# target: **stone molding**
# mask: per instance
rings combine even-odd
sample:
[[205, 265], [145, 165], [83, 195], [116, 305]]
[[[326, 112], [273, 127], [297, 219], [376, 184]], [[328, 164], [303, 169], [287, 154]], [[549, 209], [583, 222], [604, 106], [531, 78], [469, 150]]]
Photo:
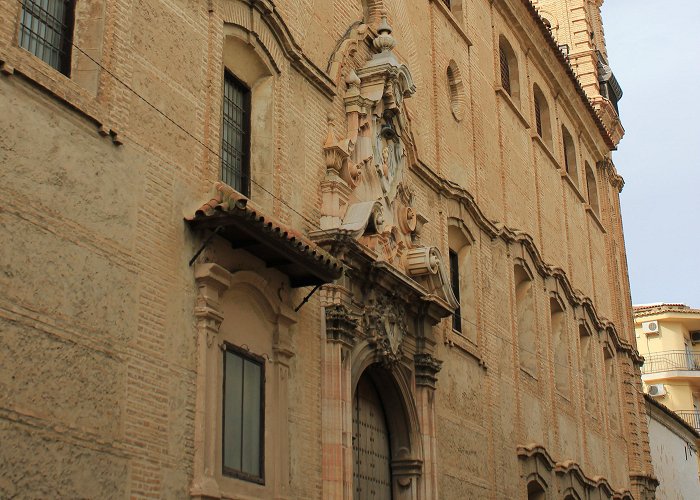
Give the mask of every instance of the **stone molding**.
[[[333, 99], [336, 94], [336, 86], [326, 72], [318, 67], [303, 51], [301, 47], [296, 41], [272, 0], [234, 0], [227, 2], [222, 2], [221, 7], [226, 22], [239, 25], [258, 39], [263, 47], [269, 47], [270, 42], [274, 40], [278, 52], [284, 55], [289, 64], [302, 75], [328, 99]], [[246, 10], [251, 14], [238, 15], [240, 7]], [[273, 60], [277, 60], [273, 55]]]
[[562, 499], [567, 493], [575, 493], [580, 498], [589, 498], [588, 491], [597, 489], [608, 498], [619, 500], [633, 500], [632, 493], [628, 490], [614, 490], [606, 478], [599, 476], [592, 478], [588, 477], [577, 462], [569, 460], [563, 461], [555, 461], [544, 446], [532, 443], [530, 444], [517, 446], [517, 455], [522, 462], [523, 478], [528, 482], [535, 480], [548, 486], [547, 497], [557, 497], [557, 492]]
[[634, 346], [620, 336], [614, 323], [608, 319], [598, 314], [592, 299], [582, 293], [574, 287], [563, 269], [546, 263], [532, 236], [524, 232], [509, 227], [502, 223], [489, 219], [480, 208], [469, 191], [455, 183], [443, 177], [421, 161], [413, 165], [413, 170], [426, 184], [446, 198], [457, 202], [465, 208], [465, 213], [484, 234], [493, 240], [500, 239], [510, 246], [521, 245], [523, 249], [530, 257], [538, 274], [544, 278], [552, 278], [556, 280], [570, 304], [574, 307], [578, 306], [585, 310], [593, 326], [599, 331], [607, 331], [616, 350], [630, 357], [636, 365], [642, 366], [643, 360]]
[[[271, 403], [269, 416], [266, 420], [266, 431], [274, 438], [266, 441], [265, 448], [271, 458], [265, 461], [271, 466], [266, 471], [265, 491], [275, 498], [287, 498], [289, 480], [288, 459], [289, 453], [287, 436], [289, 363], [294, 354], [290, 328], [297, 320], [297, 315], [288, 304], [288, 292], [283, 282], [267, 279], [254, 271], [242, 270], [231, 273], [218, 263], [196, 263], [194, 270], [194, 277], [198, 292], [195, 305], [195, 315], [197, 319], [197, 363], [194, 424], [195, 433], [194, 446], [193, 476], [190, 489], [191, 496], [198, 499], [229, 498], [249, 485], [232, 478], [222, 476], [220, 460], [221, 452], [221, 429], [219, 419], [221, 414], [222, 384], [220, 369], [221, 346], [225, 340], [230, 341], [230, 329], [222, 334], [220, 330], [224, 317], [224, 305], [221, 300], [226, 292], [233, 289], [242, 291], [261, 306], [262, 315], [275, 326], [271, 332], [271, 353], [266, 379], [266, 392], [270, 394], [267, 403]], [[223, 339], [217, 340], [221, 335], [225, 335]]]

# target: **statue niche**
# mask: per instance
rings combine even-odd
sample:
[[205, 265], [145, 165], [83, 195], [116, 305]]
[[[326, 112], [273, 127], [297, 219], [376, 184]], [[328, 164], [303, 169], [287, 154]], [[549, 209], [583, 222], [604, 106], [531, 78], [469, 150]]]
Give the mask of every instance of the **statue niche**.
[[[347, 136], [340, 139], [336, 137], [334, 120], [329, 120], [329, 129], [324, 149], [327, 171], [322, 187], [323, 198], [321, 224], [322, 231], [337, 230], [348, 234], [376, 255], [376, 260], [389, 263], [426, 287], [429, 293], [437, 293], [454, 309], [456, 302], [449, 285], [438, 248], [420, 246], [420, 230], [427, 219], [416, 212], [413, 205], [415, 194], [408, 172], [410, 158], [414, 157], [410, 123], [403, 100], [410, 98], [416, 91], [409, 69], [399, 62], [393, 51], [395, 44], [391, 29], [384, 16], [371, 43], [375, 53], [363, 66], [349, 70], [344, 80], [346, 91], [343, 98]], [[368, 30], [362, 25], [355, 28], [358, 38], [363, 38]]]

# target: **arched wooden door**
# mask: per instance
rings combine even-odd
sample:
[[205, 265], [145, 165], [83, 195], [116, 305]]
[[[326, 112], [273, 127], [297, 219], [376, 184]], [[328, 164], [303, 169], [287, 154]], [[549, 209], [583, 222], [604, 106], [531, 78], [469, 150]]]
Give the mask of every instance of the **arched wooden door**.
[[353, 491], [355, 500], [390, 500], [392, 496], [392, 490], [390, 438], [382, 403], [375, 386], [369, 375], [366, 373], [361, 376], [356, 389], [353, 401]]

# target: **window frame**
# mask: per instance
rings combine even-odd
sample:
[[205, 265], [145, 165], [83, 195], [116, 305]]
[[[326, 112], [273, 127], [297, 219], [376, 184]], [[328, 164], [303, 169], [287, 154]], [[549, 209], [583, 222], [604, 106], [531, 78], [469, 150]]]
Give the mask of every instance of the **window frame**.
[[587, 202], [593, 212], [598, 216], [600, 212], [600, 205], [598, 187], [598, 183], [593, 169], [588, 161], [584, 161], [584, 167], [586, 183], [586, 194]]
[[500, 86], [509, 97], [516, 108], [520, 109], [522, 104], [521, 99], [521, 78], [518, 58], [514, 46], [502, 32], [498, 38], [498, 54], [499, 68]]
[[[235, 73], [226, 67], [224, 67], [221, 107], [222, 106], [220, 142], [221, 144], [220, 152], [221, 156], [220, 160], [220, 180], [238, 191], [246, 197], [250, 197], [251, 191], [252, 174], [251, 169], [251, 136], [252, 130], [251, 126], [252, 110], [252, 89], [241, 79], [236, 76]], [[232, 84], [236, 87], [243, 91], [243, 106], [244, 110], [242, 151], [241, 172], [241, 189], [238, 189], [233, 185], [224, 176], [225, 165], [224, 164], [224, 150], [226, 119], [225, 108], [226, 110], [226, 90], [227, 78], [230, 78]]]
[[[221, 476], [243, 480], [261, 485], [265, 485], [265, 391], [266, 381], [265, 358], [261, 356], [254, 354], [245, 349], [224, 340], [222, 347], [222, 374], [221, 385], [222, 389], [221, 424]], [[226, 466], [225, 459], [226, 415], [226, 356], [229, 352], [240, 357], [245, 361], [251, 362], [259, 366], [261, 371], [260, 386], [260, 406], [259, 445], [260, 449], [259, 460], [259, 465], [260, 475], [258, 476], [239, 470], [234, 469]]]
[[574, 137], [567, 127], [563, 123], [561, 127], [562, 141], [562, 151], [564, 159], [563, 165], [566, 173], [576, 186], [579, 187], [579, 172], [578, 149]]
[[536, 82], [532, 84], [533, 107], [535, 122], [535, 131], [543, 143], [551, 150], [553, 150], [552, 127], [552, 120], [549, 102], [544, 92], [539, 84]]
[[[64, 20], [58, 20], [43, 6], [35, 0], [20, 0], [20, 11], [19, 26], [16, 33], [17, 46], [65, 76], [71, 79], [72, 59], [72, 50], [76, 27], [75, 14], [77, 4], [76, 0], [55, 0], [63, 3], [66, 10]], [[41, 21], [41, 17], [34, 13], [38, 9], [61, 24], [64, 29], [60, 34], [60, 47], [54, 46], [45, 38], [47, 30], [52, 29], [48, 21]], [[42, 22], [38, 29], [44, 28], [44, 36], [40, 36], [38, 32], [24, 24], [27, 16]], [[44, 59], [47, 47], [59, 51], [58, 60], [56, 66], [49, 60]], [[37, 42], [37, 49], [40, 45], [41, 50], [33, 51], [30, 44], [26, 46], [22, 44], [25, 37], [31, 42], [33, 38]], [[44, 43], [38, 44], [40, 38]]]

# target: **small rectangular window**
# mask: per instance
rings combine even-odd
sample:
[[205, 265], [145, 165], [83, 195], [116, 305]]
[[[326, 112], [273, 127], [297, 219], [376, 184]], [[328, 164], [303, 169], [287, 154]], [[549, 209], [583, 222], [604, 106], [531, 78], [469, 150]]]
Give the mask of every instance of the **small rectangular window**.
[[70, 60], [73, 30], [74, 0], [22, 0], [22, 8], [18, 38], [19, 46], [33, 54], [62, 73], [68, 76], [70, 72]]
[[[450, 248], [449, 253], [450, 277], [451, 287], [454, 295], [458, 303], [460, 303], [460, 291], [459, 268], [459, 263], [458, 254]], [[461, 318], [461, 307], [459, 307], [454, 311], [452, 326], [454, 331], [460, 332], [462, 331]]]
[[223, 117], [221, 154], [222, 160], [221, 180], [244, 195], [249, 196], [250, 190], [249, 186], [250, 180], [249, 162], [250, 138], [250, 121], [251, 107], [250, 90], [229, 72], [225, 71], [224, 81]]
[[264, 360], [230, 345], [226, 345], [224, 354], [223, 413], [223, 474], [263, 484], [264, 477]]

